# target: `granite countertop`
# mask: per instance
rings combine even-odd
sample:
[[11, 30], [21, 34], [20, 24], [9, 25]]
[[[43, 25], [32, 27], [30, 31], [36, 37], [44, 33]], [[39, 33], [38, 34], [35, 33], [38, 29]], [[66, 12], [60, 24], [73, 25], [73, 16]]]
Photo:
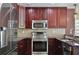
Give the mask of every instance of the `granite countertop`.
[[59, 40], [72, 46], [79, 46], [79, 42], [75, 41], [76, 40], [71, 40], [63, 38], [64, 39], [60, 38], [56, 38]]

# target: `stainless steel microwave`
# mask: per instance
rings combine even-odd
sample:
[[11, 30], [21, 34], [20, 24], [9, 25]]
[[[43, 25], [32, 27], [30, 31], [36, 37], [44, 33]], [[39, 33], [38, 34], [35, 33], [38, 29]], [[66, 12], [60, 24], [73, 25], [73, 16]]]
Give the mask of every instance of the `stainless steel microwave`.
[[48, 21], [46, 20], [32, 20], [32, 29], [47, 29], [48, 27]]

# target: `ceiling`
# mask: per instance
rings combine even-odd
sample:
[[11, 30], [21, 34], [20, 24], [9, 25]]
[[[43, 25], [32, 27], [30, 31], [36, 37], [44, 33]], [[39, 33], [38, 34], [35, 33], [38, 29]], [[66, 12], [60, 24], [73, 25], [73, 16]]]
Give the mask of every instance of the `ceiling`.
[[[74, 8], [74, 5], [75, 3], [18, 3], [18, 5], [25, 7], [63, 7]], [[76, 3], [77, 4], [77, 8], [79, 8], [79, 3]]]
[[[74, 5], [75, 3], [16, 3], [19, 5], [25, 7], [63, 7], [74, 8]], [[1, 5], [4, 7], [10, 7], [10, 3], [3, 3], [3, 5], [0, 3], [0, 7]], [[79, 3], [76, 3], [77, 5], [78, 10], [79, 8]]]

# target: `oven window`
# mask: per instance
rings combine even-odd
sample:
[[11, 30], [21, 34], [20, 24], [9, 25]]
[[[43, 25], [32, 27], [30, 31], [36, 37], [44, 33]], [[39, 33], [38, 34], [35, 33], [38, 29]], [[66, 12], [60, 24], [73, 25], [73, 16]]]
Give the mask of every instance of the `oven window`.
[[33, 51], [36, 52], [46, 52], [47, 50], [47, 42], [45, 41], [34, 41], [33, 44]]
[[43, 23], [35, 23], [33, 24], [34, 28], [43, 28], [44, 27]]

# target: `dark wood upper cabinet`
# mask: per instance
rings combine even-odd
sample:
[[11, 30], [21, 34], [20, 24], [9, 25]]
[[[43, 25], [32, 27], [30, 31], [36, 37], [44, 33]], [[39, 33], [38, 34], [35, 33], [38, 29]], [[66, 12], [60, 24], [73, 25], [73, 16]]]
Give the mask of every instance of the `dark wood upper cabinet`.
[[45, 16], [45, 8], [34, 8], [35, 12], [35, 15], [34, 20], [44, 20], [45, 19], [44, 14]]
[[67, 24], [67, 8], [63, 7], [61, 8], [47, 8], [45, 14], [48, 21], [48, 28], [66, 28]]
[[32, 28], [32, 20], [44, 20], [45, 18], [44, 14], [45, 16], [45, 9], [43, 8], [26, 8], [26, 19], [25, 24], [26, 22], [25, 26], [26, 24], [26, 28]]
[[45, 8], [34, 8], [34, 12], [35, 10], [34, 15], [34, 20], [47, 20], [45, 17]]
[[57, 14], [58, 12], [57, 16], [57, 20], [58, 28], [66, 28], [67, 24], [67, 8], [61, 7], [63, 8], [58, 8]]
[[26, 24], [26, 28], [32, 28], [32, 20], [34, 20], [36, 15], [35, 13], [35, 9], [31, 8], [26, 8], [26, 19], [25, 24], [26, 22], [25, 26]]
[[57, 28], [57, 8], [47, 8], [45, 11], [45, 16], [48, 21], [48, 28]]
[[39, 20], [39, 9], [37, 8], [33, 8], [35, 12], [34, 13], [34, 20], [38, 20], [37, 19]]
[[30, 27], [27, 25], [29, 25], [28, 21], [29, 22], [28, 18], [29, 14], [28, 16], [28, 10], [27, 8], [25, 14], [26, 12], [25, 16], [26, 14], [25, 26], [26, 28]]
[[36, 8], [32, 7], [34, 8], [26, 8], [26, 19], [25, 24], [26, 22], [25, 26], [26, 24], [26, 28], [32, 28], [32, 20], [48, 20], [48, 28], [66, 28], [67, 24], [67, 9], [63, 7], [61, 8], [57, 7], [59, 8], [55, 7], [57, 8], [53, 7], [55, 8], [50, 8], [48, 7], [44, 8], [38, 7], [40, 8]]

